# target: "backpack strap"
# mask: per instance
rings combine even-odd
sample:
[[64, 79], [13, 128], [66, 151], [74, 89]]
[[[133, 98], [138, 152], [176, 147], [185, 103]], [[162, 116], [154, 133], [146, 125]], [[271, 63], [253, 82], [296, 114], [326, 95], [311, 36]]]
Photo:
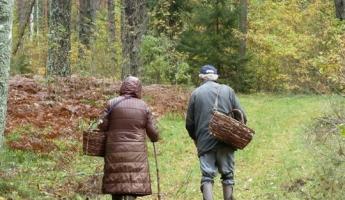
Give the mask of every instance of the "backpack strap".
[[218, 99], [219, 93], [221, 86], [221, 84], [218, 88], [217, 86], [217, 93], [215, 101], [213, 108], [213, 110], [214, 112], [218, 110]]
[[119, 100], [114, 104], [110, 107], [110, 109], [106, 111], [107, 115], [109, 115], [114, 108], [120, 103], [125, 100], [132, 98], [131, 96], [125, 96], [125, 97]]

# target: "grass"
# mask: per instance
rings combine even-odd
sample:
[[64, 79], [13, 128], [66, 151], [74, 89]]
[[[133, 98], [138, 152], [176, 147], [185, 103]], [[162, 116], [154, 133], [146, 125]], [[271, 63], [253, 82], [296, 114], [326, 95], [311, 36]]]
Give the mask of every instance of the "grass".
[[[323, 111], [328, 109], [328, 101], [339, 97], [319, 96], [282, 96], [258, 94], [240, 96], [241, 103], [247, 112], [249, 120], [249, 126], [256, 130], [256, 134], [251, 144], [245, 150], [236, 152], [235, 194], [236, 200], [265, 199], [305, 199], [308, 195], [308, 184], [313, 184], [312, 177], [314, 173], [315, 160], [313, 152], [306, 146], [306, 128], [314, 118], [322, 115]], [[102, 159], [84, 156], [79, 152], [69, 155], [64, 152], [54, 152], [49, 155], [41, 155], [30, 152], [16, 151], [7, 149], [1, 153], [0, 174], [0, 197], [16, 199], [50, 199], [66, 197], [68, 199], [83, 199], [85, 196], [80, 187], [77, 194], [74, 189], [85, 185], [79, 183], [85, 183], [91, 175], [102, 171]], [[157, 144], [161, 182], [161, 188], [164, 200], [194, 200], [201, 199], [200, 186], [200, 171], [195, 146], [185, 130], [183, 117], [176, 115], [167, 115], [161, 119], [159, 124], [161, 131], [162, 140]], [[152, 145], [148, 142], [152, 184], [153, 189], [156, 194], [156, 179]], [[221, 186], [218, 175], [214, 189], [215, 199], [222, 199]], [[96, 195], [90, 195], [91, 199], [110, 199], [110, 196]], [[139, 199], [156, 199], [154, 195]], [[76, 141], [65, 141], [67, 143]]]

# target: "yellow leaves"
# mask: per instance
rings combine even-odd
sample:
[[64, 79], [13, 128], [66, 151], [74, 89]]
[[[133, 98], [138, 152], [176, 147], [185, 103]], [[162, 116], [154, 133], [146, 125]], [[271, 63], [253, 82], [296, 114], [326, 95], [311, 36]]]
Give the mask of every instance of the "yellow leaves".
[[325, 84], [328, 77], [335, 77], [339, 76], [337, 72], [345, 62], [345, 39], [341, 39], [341, 35], [345, 35], [343, 29], [336, 22], [333, 11], [333, 2], [322, 0], [318, 0], [302, 2], [299, 0], [277, 2], [269, 1], [251, 3], [249, 20], [248, 43], [249, 50], [253, 55], [252, 59], [249, 64], [255, 72], [258, 79], [266, 84], [269, 90], [282, 87], [289, 90], [303, 89], [303, 87], [315, 87], [313, 83], [321, 88], [326, 88], [321, 84]]

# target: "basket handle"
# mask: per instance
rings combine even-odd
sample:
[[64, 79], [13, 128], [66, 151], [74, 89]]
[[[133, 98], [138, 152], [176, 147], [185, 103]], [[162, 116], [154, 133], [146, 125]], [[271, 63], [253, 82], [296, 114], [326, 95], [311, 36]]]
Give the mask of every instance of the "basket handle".
[[[86, 150], [85, 148], [86, 152], [83, 153], [86, 155], [88, 154], [86, 153], [88, 150], [89, 144], [90, 132], [92, 131], [92, 127], [95, 126], [93, 125], [99, 123], [96, 121], [94, 121], [90, 123], [87, 129], [87, 135], [86, 146]], [[95, 130], [97, 130], [96, 128]]]
[[242, 111], [238, 109], [232, 109], [233, 114], [235, 112], [239, 113], [241, 118], [240, 120], [244, 125], [244, 116]]

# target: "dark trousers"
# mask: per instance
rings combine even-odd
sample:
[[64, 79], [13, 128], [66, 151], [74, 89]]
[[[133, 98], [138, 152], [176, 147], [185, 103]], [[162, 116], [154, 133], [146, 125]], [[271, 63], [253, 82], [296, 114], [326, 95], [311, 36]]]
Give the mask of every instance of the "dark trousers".
[[112, 200], [134, 200], [137, 198], [135, 196], [125, 195], [112, 195]]

